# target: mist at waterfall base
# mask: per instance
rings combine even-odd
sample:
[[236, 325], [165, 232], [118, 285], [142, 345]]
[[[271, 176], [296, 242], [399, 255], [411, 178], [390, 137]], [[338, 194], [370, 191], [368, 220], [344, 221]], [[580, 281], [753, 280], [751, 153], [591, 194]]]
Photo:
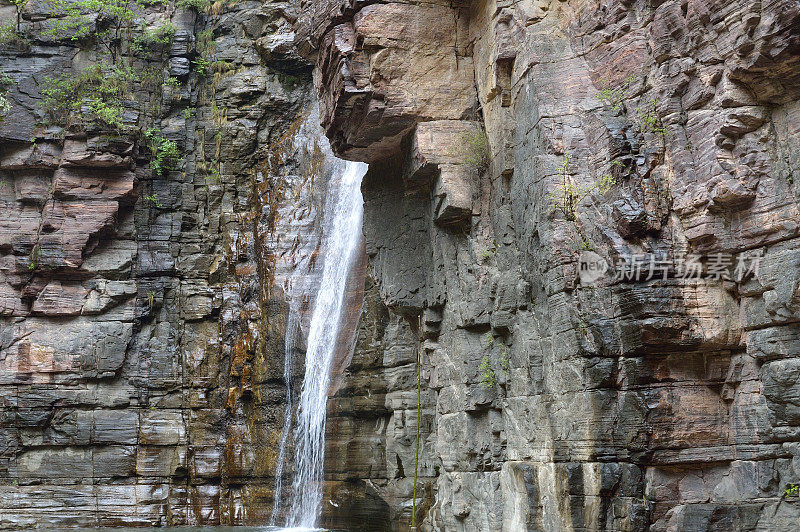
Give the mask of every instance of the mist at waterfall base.
[[[326, 225], [322, 273], [308, 329], [304, 377], [297, 410], [294, 434], [295, 454], [291, 504], [284, 528], [273, 529], [291, 531], [314, 530], [321, 512], [327, 399], [331, 380], [331, 371], [340, 336], [342, 318], [346, 304], [346, 285], [360, 245], [363, 207], [360, 185], [368, 166], [363, 163], [349, 161], [344, 164], [340, 179], [332, 186], [326, 204]], [[276, 512], [281, 503], [279, 488], [270, 525], [276, 525]], [[286, 432], [291, 423], [292, 408], [287, 408], [287, 421], [283, 428]], [[287, 438], [284, 432], [279, 455], [283, 460]], [[287, 350], [287, 365], [291, 353]], [[289, 385], [289, 372], [285, 376]], [[279, 472], [284, 467], [281, 462]]]

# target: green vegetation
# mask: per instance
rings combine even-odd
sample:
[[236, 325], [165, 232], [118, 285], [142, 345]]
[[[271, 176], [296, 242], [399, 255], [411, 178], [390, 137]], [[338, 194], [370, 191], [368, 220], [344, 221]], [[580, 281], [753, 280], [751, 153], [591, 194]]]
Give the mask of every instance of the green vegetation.
[[495, 387], [496, 381], [496, 377], [491, 365], [490, 360], [488, 356], [484, 356], [479, 367], [480, 377], [479, 386], [484, 389], [491, 389]]
[[199, 76], [204, 77], [209, 76], [211, 69], [211, 64], [206, 58], [202, 57], [196, 57], [192, 62], [195, 71]]
[[800, 484], [794, 483], [790, 483], [792, 484], [788, 484], [784, 492], [783, 497], [787, 498], [792, 496], [796, 496], [800, 495]]
[[553, 210], [561, 211], [567, 220], [573, 221], [577, 221], [577, 207], [583, 199], [594, 192], [602, 194], [606, 193], [615, 183], [615, 178], [609, 174], [605, 174], [593, 183], [586, 186], [579, 186], [571, 183], [569, 173], [569, 168], [572, 158], [571, 152], [566, 152], [563, 160], [558, 169], [558, 174], [560, 178], [561, 182], [551, 195], [551, 206]]
[[[666, 136], [668, 132], [662, 123], [657, 113], [657, 101], [654, 97], [644, 105], [636, 108], [636, 122], [640, 131], [644, 133], [652, 133], [663, 136]], [[631, 96], [628, 91], [629, 87], [637, 80], [637, 76], [633, 75], [625, 79], [621, 87], [616, 89], [612, 89], [607, 86], [607, 81], [601, 80], [601, 90], [597, 93], [596, 97], [602, 101], [614, 111], [621, 111], [627, 98]]]
[[16, 16], [15, 21], [9, 21], [0, 26], [0, 46], [12, 44], [21, 45], [29, 42], [27, 38], [20, 32], [21, 16], [21, 11], [29, 0], [9, 0], [9, 3], [15, 6], [16, 10]]
[[500, 354], [500, 361], [503, 368], [507, 373], [510, 367], [510, 357], [507, 348], [504, 348], [502, 352]]
[[631, 75], [623, 81], [622, 87], [615, 89], [608, 88], [608, 80], [600, 80], [601, 89], [595, 97], [599, 99], [609, 106], [613, 111], [617, 111], [621, 110], [624, 104], [624, 100], [628, 97], [628, 88], [637, 80], [637, 76]]
[[185, 9], [190, 9], [194, 10], [198, 12], [204, 12], [209, 8], [211, 4], [211, 0], [177, 0], [176, 5], [177, 7]]
[[161, 204], [156, 193], [151, 195], [147, 196], [144, 197], [145, 201], [153, 205], [154, 207], [161, 208]]
[[494, 243], [492, 248], [485, 250], [481, 253], [481, 258], [483, 262], [485, 262], [492, 258], [496, 253], [497, 249], [496, 247], [496, 243]]
[[176, 141], [168, 140], [164, 138], [160, 130], [156, 128], [151, 128], [144, 132], [145, 139], [153, 156], [150, 165], [155, 175], [162, 175], [167, 171], [174, 169], [180, 157]]
[[487, 347], [490, 348], [493, 346], [494, 342], [494, 337], [491, 331], [490, 331], [485, 334], [485, 338], [487, 341]]
[[4, 91], [0, 93], [0, 122], [4, 119], [6, 114], [10, 111], [11, 106], [5, 95]]
[[65, 74], [58, 76], [45, 78], [42, 90], [43, 99], [41, 104], [55, 125], [66, 125], [74, 112], [108, 126], [112, 126], [118, 129], [122, 128], [123, 100], [130, 95], [130, 83], [138, 78], [132, 68], [103, 62], [88, 67], [77, 74]]
[[188, 107], [183, 110], [183, 117], [187, 120], [191, 119], [194, 115], [196, 110], [194, 107]]
[[657, 113], [657, 99], [651, 99], [645, 107], [637, 107], [637, 123], [640, 131], [652, 133], [663, 136], [667, 136], [667, 130], [663, 125]]
[[143, 28], [141, 33], [134, 38], [130, 49], [135, 53], [140, 55], [148, 50], [157, 49], [161, 49], [171, 44], [174, 38], [177, 28], [173, 23], [166, 23], [152, 30]]
[[483, 173], [488, 169], [491, 162], [491, 155], [488, 137], [482, 129], [462, 133], [462, 149], [465, 163], [479, 173]]
[[213, 29], [209, 28], [197, 32], [197, 48], [200, 53], [205, 52], [208, 48], [213, 42]]
[[[155, 297], [155, 292], [151, 290], [147, 292], [148, 308], [152, 311], [154, 307]], [[150, 408], [152, 409], [156, 408], [154, 406]]]
[[27, 38], [19, 32], [17, 23], [16, 25], [12, 20], [0, 25], [0, 46], [17, 45], [23, 45], [29, 42]]
[[278, 81], [285, 90], [290, 91], [294, 89], [300, 85], [300, 78], [296, 76], [278, 72], [277, 77]]
[[169, 77], [163, 82], [162, 86], [166, 88], [176, 89], [180, 87], [181, 85], [180, 81], [178, 78], [174, 77]]
[[29, 270], [32, 271], [36, 270], [38, 268], [40, 255], [41, 254], [40, 249], [38, 244], [33, 247], [29, 257], [31, 262], [28, 267]]
[[143, 0], [76, 0], [69, 2], [61, 0], [45, 0], [47, 5], [58, 18], [48, 20], [48, 29], [43, 33], [59, 38], [68, 38], [74, 41], [91, 38], [98, 44], [106, 48], [111, 55], [113, 61], [117, 56], [119, 46], [135, 19], [141, 15], [146, 7], [155, 3], [165, 3], [167, 0], [159, 0], [155, 2]]

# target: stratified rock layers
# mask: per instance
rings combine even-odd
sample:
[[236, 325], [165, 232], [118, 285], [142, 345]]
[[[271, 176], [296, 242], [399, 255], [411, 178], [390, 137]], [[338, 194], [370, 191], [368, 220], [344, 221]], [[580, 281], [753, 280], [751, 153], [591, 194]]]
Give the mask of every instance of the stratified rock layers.
[[[798, 204], [800, 165], [800, 6], [792, 1], [529, 1], [518, 3], [338, 3], [319, 0], [307, 5], [296, 34], [302, 52], [316, 59], [323, 127], [339, 155], [372, 163], [363, 185], [368, 272], [381, 299], [362, 321], [359, 346], [339, 392], [329, 402], [331, 420], [328, 468], [331, 498], [325, 523], [354, 527], [353, 512], [363, 512], [389, 530], [409, 527], [416, 427], [421, 426], [419, 518], [424, 530], [786, 530], [800, 527], [800, 502], [786, 490], [800, 481], [800, 326], [800, 250]], [[579, 256], [590, 252], [613, 267], [598, 279], [581, 281]], [[422, 324], [422, 419], [417, 419], [415, 354], [418, 318]], [[643, 274], [615, 280], [621, 258], [642, 256]], [[703, 276], [679, 275], [683, 269], [697, 255]], [[714, 275], [729, 260], [730, 280]]]
[[[329, 406], [323, 522], [348, 530], [406, 530], [410, 523], [416, 430], [421, 427], [417, 516], [423, 530], [792, 530], [800, 527], [800, 504], [790, 488], [800, 483], [800, 258], [798, 203], [800, 167], [800, 8], [792, 1], [527, 0], [521, 3], [401, 2], [214, 3], [207, 14], [157, 3], [145, 8], [147, 28], [171, 21], [176, 31], [159, 64], [139, 58], [134, 64], [159, 67], [154, 79], [140, 80], [124, 121], [156, 124], [182, 153], [177, 170], [154, 176], [140, 138], [40, 126], [43, 78], [96, 63], [98, 49], [43, 34], [52, 12], [47, 2], [22, 3], [18, 25], [29, 41], [0, 44], [2, 83], [10, 108], [0, 126], [0, 527], [186, 524], [265, 524], [272, 508], [276, 456], [284, 418], [284, 334], [289, 310], [285, 292], [312, 292], [329, 168], [314, 136], [308, 57], [315, 61], [320, 121], [337, 154], [372, 165], [364, 181], [366, 261], [350, 282], [349, 322], [361, 311], [354, 354], [343, 348]], [[678, 278], [681, 260], [697, 255], [707, 275], [729, 258], [732, 279]], [[615, 280], [621, 258], [643, 256], [642, 274]], [[597, 279], [580, 275], [581, 255], [613, 266]], [[417, 419], [417, 335], [422, 341], [422, 417]], [[0, 22], [16, 24], [16, 8], [0, 3]], [[197, 58], [209, 60], [205, 76], [198, 73]], [[299, 270], [303, 283], [286, 283]]]
[[[33, 0], [21, 4], [20, 29], [28, 41], [0, 44], [0, 68], [11, 109], [0, 123], [0, 528], [266, 523], [271, 513], [277, 448], [284, 417], [283, 350], [287, 311], [284, 280], [298, 263], [311, 272], [321, 222], [316, 216], [323, 203], [329, 171], [310, 97], [310, 65], [279, 44], [290, 39], [296, 12], [292, 5], [251, 2], [217, 6], [206, 15], [171, 3], [147, 5], [142, 22], [155, 29], [171, 22], [174, 33], [159, 59], [123, 46], [124, 58], [139, 74], [124, 119], [139, 126], [125, 131], [97, 131], [91, 126], [45, 127], [40, 95], [46, 77], [77, 72], [106, 58], [88, 42], [58, 41], [42, 32], [50, 3]], [[162, 176], [150, 170], [151, 155], [139, 130], [151, 126], [176, 143], [181, 158]], [[0, 5], [0, 23], [16, 19], [14, 6]], [[198, 57], [207, 60], [207, 73], [197, 72]]]

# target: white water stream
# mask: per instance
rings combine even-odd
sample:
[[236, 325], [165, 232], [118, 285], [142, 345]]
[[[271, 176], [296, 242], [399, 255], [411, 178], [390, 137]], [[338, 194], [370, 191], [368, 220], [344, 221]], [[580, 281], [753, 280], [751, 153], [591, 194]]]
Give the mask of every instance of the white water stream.
[[[292, 503], [286, 523], [286, 527], [314, 528], [321, 511], [327, 398], [331, 379], [331, 370], [345, 308], [345, 295], [347, 280], [356, 258], [361, 236], [361, 226], [363, 207], [360, 185], [367, 168], [365, 163], [347, 162], [338, 187], [331, 187], [331, 192], [338, 196], [329, 198], [326, 210], [331, 207], [330, 226], [325, 235], [322, 275], [310, 322], [305, 363], [305, 373], [298, 407], [295, 434], [295, 474], [292, 486]], [[291, 416], [291, 408], [286, 415]]]

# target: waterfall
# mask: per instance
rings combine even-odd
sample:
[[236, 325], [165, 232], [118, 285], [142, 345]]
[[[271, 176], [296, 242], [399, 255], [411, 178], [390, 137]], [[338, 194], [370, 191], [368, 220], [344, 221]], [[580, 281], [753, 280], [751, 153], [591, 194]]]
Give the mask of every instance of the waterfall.
[[331, 378], [330, 373], [339, 335], [344, 308], [346, 284], [356, 256], [360, 240], [363, 205], [359, 185], [367, 169], [365, 163], [347, 162], [339, 185], [330, 189], [338, 197], [328, 199], [331, 209], [330, 226], [325, 239], [322, 275], [309, 326], [304, 378], [300, 396], [295, 433], [295, 474], [292, 485], [293, 496], [287, 526], [313, 528], [321, 510], [327, 397]]
[[285, 418], [281, 436], [275, 476], [275, 483], [273, 507], [270, 519], [270, 524], [274, 524], [282, 503], [283, 479], [286, 449], [289, 435], [292, 425], [293, 409], [292, 370], [294, 366], [294, 357], [296, 346], [296, 341], [299, 331], [300, 311], [298, 301], [293, 299], [290, 304], [284, 341], [285, 356], [284, 369], [284, 380], [286, 384], [286, 397]]

